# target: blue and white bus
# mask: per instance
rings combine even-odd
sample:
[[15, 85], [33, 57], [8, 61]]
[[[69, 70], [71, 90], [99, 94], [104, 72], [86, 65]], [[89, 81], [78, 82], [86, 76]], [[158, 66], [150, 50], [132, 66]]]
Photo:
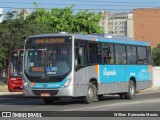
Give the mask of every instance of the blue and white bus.
[[100, 100], [103, 95], [110, 94], [118, 94], [126, 99], [134, 99], [136, 91], [139, 91], [147, 88], [152, 85], [151, 74], [152, 61], [151, 60], [151, 50], [150, 43], [131, 40], [125, 40], [116, 38], [97, 36], [99, 35], [88, 35], [61, 33], [56, 34], [45, 34], [30, 36], [26, 38], [24, 50], [23, 69], [23, 92], [24, 96], [33, 97], [43, 97], [45, 104], [51, 104], [53, 101], [62, 97], [69, 97], [73, 98], [80, 97], [87, 103]]

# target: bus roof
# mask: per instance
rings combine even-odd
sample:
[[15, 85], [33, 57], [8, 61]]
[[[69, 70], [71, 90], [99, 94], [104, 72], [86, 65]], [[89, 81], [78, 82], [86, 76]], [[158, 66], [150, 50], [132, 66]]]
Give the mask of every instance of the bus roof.
[[134, 40], [129, 38], [130, 37], [124, 36], [116, 36], [112, 35], [100, 34], [82, 35], [84, 34], [71, 34], [67, 33], [63, 34], [65, 33], [61, 34], [57, 33], [58, 34], [45, 34], [35, 35], [27, 37], [28, 38], [44, 37], [46, 37], [51, 36], [49, 37], [56, 36], [70, 36], [68, 35], [74, 36], [75, 39], [87, 40], [88, 41], [106, 42], [111, 43], [124, 44], [137, 45], [146, 46], [150, 46], [150, 43], [148, 42]]

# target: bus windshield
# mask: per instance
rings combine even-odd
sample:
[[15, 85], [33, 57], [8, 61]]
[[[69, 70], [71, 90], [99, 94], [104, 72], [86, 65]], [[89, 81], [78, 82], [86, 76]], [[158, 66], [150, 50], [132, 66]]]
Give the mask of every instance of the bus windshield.
[[10, 64], [11, 62], [10, 67], [10, 76], [13, 77], [21, 77], [22, 73], [22, 65], [23, 55], [23, 51], [14, 51], [11, 53]]
[[26, 45], [25, 60], [25, 73], [29, 76], [42, 77], [46, 76], [48, 77], [61, 76], [69, 73], [71, 69], [71, 44], [58, 44], [56, 45], [30, 45], [29, 44], [28, 49]]

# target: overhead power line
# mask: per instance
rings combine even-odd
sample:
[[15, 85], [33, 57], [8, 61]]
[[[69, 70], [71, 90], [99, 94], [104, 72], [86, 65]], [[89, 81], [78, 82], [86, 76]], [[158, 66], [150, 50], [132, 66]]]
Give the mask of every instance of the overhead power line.
[[[152, 5], [156, 5], [159, 3], [155, 3], [151, 2], [153, 3], [141, 2], [112, 2], [114, 1], [110, 2], [107, 2], [103, 1], [104, 3], [103, 4], [99, 4], [99, 5], [96, 3], [96, 5], [92, 5], [86, 4], [88, 5], [84, 4], [86, 5], [82, 4], [76, 4], [76, 6], [115, 6], [114, 5], [116, 6], [127, 5], [143, 5], [147, 4]], [[72, 5], [72, 3], [68, 4], [64, 3], [59, 4], [47, 3], [37, 3], [37, 5]], [[8, 4], [12, 3], [13, 4], [24, 4], [33, 5], [33, 3], [19, 2], [0, 2], [2, 3], [6, 4], [4, 3]], [[96, 2], [102, 3], [99, 1], [84, 1], [87, 2], [94, 3]], [[76, 2], [75, 0], [73, 1]], [[108, 4], [105, 4], [106, 3]]]
[[[92, 8], [88, 8], [84, 9], [80, 8], [72, 8], [72, 10], [102, 10], [102, 9]], [[31, 9], [35, 10], [36, 8], [26, 8], [22, 7], [24, 8], [12, 7], [2, 7], [0, 8], [5, 8], [18, 9]], [[121, 9], [120, 8], [116, 9], [103, 9], [104, 10], [132, 10], [130, 9], [123, 9], [125, 8]], [[39, 9], [47, 9], [45, 10], [55, 9], [53, 8], [45, 8], [41, 7], [43, 8], [37, 8]], [[63, 9], [62, 7], [61, 9]]]

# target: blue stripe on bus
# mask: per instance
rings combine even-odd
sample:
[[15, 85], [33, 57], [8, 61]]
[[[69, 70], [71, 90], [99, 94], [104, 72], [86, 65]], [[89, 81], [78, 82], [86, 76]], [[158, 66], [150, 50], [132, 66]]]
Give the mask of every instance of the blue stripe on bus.
[[151, 76], [149, 71], [148, 70], [148, 65], [99, 65], [99, 81], [102, 83], [111, 83], [115, 82], [113, 83], [120, 82], [125, 82], [129, 81], [131, 77], [135, 77], [136, 81], [143, 81], [141, 80], [146, 81], [151, 80]]
[[61, 88], [63, 86], [67, 79], [62, 80], [64, 81], [59, 82], [55, 82], [43, 83], [35, 83], [34, 87], [33, 85], [32, 88], [33, 89], [48, 89]]
[[123, 40], [109, 39], [101, 38], [97, 38], [97, 41], [102, 42], [116, 43], [120, 44], [124, 44], [137, 45], [150, 46], [150, 43], [141, 41], [132, 40], [128, 41], [130, 40]]

